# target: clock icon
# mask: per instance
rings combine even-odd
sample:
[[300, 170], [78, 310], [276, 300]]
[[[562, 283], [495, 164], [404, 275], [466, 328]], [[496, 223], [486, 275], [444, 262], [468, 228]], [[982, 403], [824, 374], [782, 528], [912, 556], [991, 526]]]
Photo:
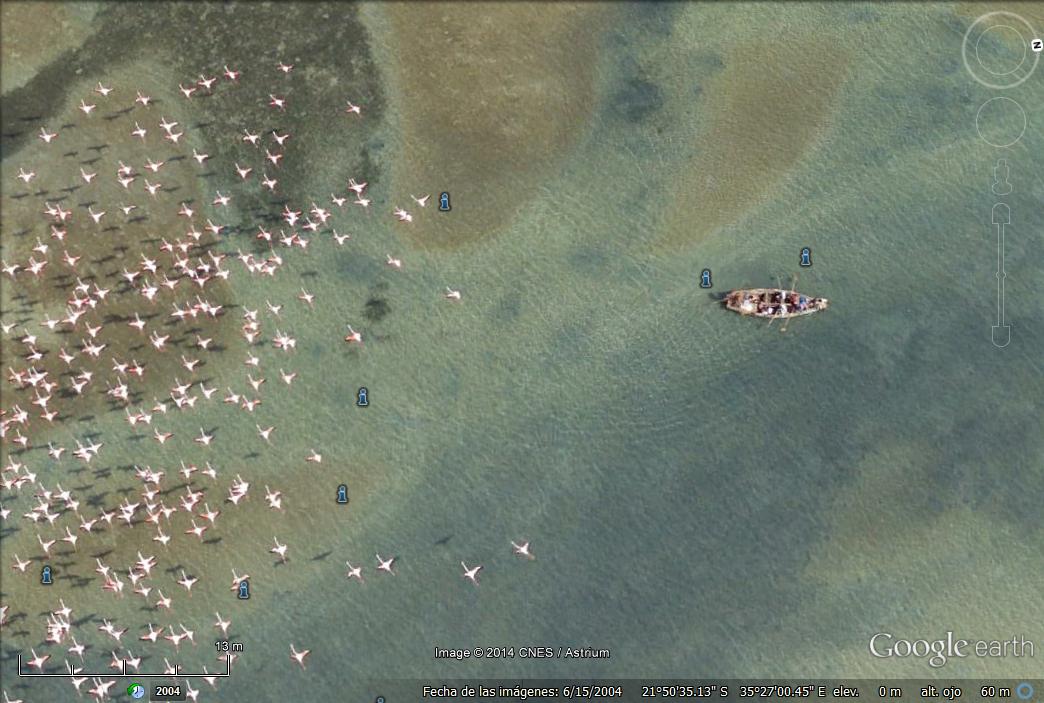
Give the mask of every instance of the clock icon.
[[145, 688], [140, 684], [135, 683], [129, 686], [127, 690], [128, 694], [134, 699], [137, 700], [144, 698], [145, 694]]

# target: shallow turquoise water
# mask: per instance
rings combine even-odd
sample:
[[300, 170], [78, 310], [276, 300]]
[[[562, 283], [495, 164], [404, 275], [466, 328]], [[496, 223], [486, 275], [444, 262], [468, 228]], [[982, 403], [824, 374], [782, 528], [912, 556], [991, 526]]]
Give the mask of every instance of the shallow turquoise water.
[[[922, 632], [957, 628], [985, 638], [1022, 633], [1044, 645], [1039, 589], [1030, 575], [1042, 572], [1041, 326], [1039, 233], [1044, 222], [1044, 183], [1032, 175], [1032, 158], [1044, 150], [1039, 128], [1004, 153], [1013, 167], [1007, 275], [1012, 344], [1003, 350], [990, 344], [997, 249], [989, 223], [991, 169], [999, 153], [975, 133], [975, 111], [995, 93], [971, 81], [959, 60], [966, 21], [947, 6], [730, 6], [729, 11], [693, 3], [620, 18], [600, 57], [597, 109], [575, 153], [508, 229], [462, 250], [413, 250], [385, 217], [344, 219], [354, 239], [340, 250], [323, 236], [304, 254], [288, 253], [286, 271], [259, 284], [233, 263], [236, 302], [250, 309], [276, 300], [293, 309], [302, 284], [318, 295], [318, 307], [277, 325], [299, 339], [292, 360], [269, 348], [258, 352], [270, 378], [256, 417], [217, 406], [164, 423], [184, 438], [203, 423], [220, 427], [219, 492], [240, 472], [260, 494], [266, 482], [285, 491], [286, 514], [266, 512], [257, 494], [239, 511], [224, 504], [217, 545], [174, 544], [164, 562], [214, 580], [163, 617], [83, 591], [61, 590], [80, 615], [112, 615], [133, 629], [150, 622], [194, 622], [200, 646], [181, 657], [186, 667], [208, 661], [211, 613], [230, 615], [245, 650], [228, 685], [200, 699], [277, 700], [307, 693], [338, 700], [382, 691], [381, 679], [420, 677], [859, 675], [1030, 675], [1033, 661], [958, 662], [938, 673], [917, 662], [874, 661], [864, 653], [868, 636], [886, 627]], [[762, 38], [766, 52], [749, 60], [772, 62], [771, 33], [778, 21], [807, 22], [836, 43], [873, 38], [855, 48], [827, 128], [763, 198], [720, 232], [683, 248], [658, 244], [671, 190], [715, 108], [713, 92], [692, 89], [731, 43]], [[786, 334], [724, 314], [697, 285], [701, 268], [713, 269], [716, 291], [793, 275], [801, 246], [812, 246], [816, 265], [802, 273], [798, 287], [833, 300], [829, 313], [793, 323]], [[482, 645], [605, 646], [608, 661], [434, 661], [433, 649]], [[36, 612], [52, 602], [4, 569], [4, 602], [28, 614], [29, 637], [5, 632], [4, 653], [36, 643]], [[383, 125], [372, 134], [375, 203], [385, 211], [402, 196], [383, 175], [404, 145]], [[118, 418], [100, 424], [113, 465], [144, 461]], [[334, 159], [293, 181], [295, 191], [323, 193], [345, 170]], [[1043, 120], [1039, 73], [1010, 94], [1024, 106], [1030, 125]], [[238, 604], [224, 585], [229, 567], [252, 574], [253, 599]], [[207, 452], [148, 447], [148, 462], [174, 470], [182, 453], [202, 462]], [[637, 73], [654, 79], [662, 100], [621, 90]], [[25, 527], [3, 540], [4, 555], [31, 549], [36, 537]], [[266, 551], [273, 534], [291, 546], [291, 563], [275, 568]], [[398, 556], [395, 578], [372, 573], [373, 553]], [[459, 577], [459, 561], [485, 565], [478, 590]], [[510, 554], [510, 540], [531, 539], [537, 559], [524, 563]], [[287, 660], [289, 642], [313, 650], [304, 673]], [[367, 335], [362, 350], [339, 342], [347, 322]], [[344, 559], [368, 567], [365, 584], [345, 581]], [[347, 510], [333, 505], [334, 486], [345, 481], [354, 494]], [[272, 448], [259, 445], [254, 423], [279, 427]], [[383, 297], [390, 313], [367, 321], [365, 301]], [[152, 542], [117, 531], [121, 554]], [[86, 627], [100, 668], [110, 647]], [[132, 476], [118, 471], [95, 487], [131, 486]], [[371, 408], [354, 408], [354, 392], [363, 384], [371, 390]], [[288, 391], [273, 370], [284, 366], [301, 372]], [[439, 298], [446, 284], [464, 291], [460, 306]], [[5, 659], [5, 686], [34, 702], [44, 696], [10, 683]], [[402, 254], [403, 272], [382, 265], [388, 253]], [[302, 461], [312, 446], [325, 455], [319, 467]], [[227, 371], [228, 383], [243, 387], [245, 368]], [[394, 124], [395, 95], [388, 95], [386, 124]], [[303, 121], [306, 140], [323, 129]], [[160, 668], [168, 646], [146, 663]]]

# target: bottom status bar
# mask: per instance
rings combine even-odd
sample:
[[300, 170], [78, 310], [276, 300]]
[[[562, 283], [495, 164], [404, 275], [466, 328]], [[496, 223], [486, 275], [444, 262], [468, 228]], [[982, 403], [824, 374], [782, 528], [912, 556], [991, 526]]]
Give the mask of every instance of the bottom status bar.
[[695, 700], [722, 701], [853, 701], [857, 699], [875, 701], [1012, 701], [1016, 703], [1044, 703], [1044, 679], [932, 679], [928, 680], [842, 679], [770, 680], [720, 679], [680, 680], [608, 679], [593, 680], [536, 679], [448, 679], [444, 680], [392, 680], [371, 682], [372, 703], [417, 703], [473, 700], [492, 701], [526, 701], [548, 699], [642, 702]]

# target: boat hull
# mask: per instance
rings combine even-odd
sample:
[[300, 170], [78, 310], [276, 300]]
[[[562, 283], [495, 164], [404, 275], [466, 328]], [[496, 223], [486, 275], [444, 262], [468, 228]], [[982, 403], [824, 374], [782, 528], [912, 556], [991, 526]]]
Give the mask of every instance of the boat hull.
[[733, 289], [722, 299], [726, 308], [740, 315], [768, 319], [784, 319], [809, 315], [826, 309], [830, 302], [825, 298], [815, 298], [790, 290], [774, 288]]

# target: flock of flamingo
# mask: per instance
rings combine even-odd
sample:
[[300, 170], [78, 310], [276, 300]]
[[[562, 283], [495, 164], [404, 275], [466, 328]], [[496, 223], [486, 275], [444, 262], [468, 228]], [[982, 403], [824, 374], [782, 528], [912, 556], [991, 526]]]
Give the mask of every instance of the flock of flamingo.
[[[188, 126], [160, 115], [162, 102], [140, 91], [99, 83], [79, 102], [77, 124], [40, 128], [33, 161], [19, 168], [16, 198], [34, 197], [42, 204], [38, 221], [18, 236], [39, 231], [34, 247], [2, 262], [10, 306], [21, 301], [22, 309], [1, 311], [7, 386], [0, 407], [0, 444], [6, 457], [0, 472], [0, 519], [9, 524], [13, 505], [24, 502], [14, 515], [35, 528], [39, 554], [9, 556], [16, 578], [35, 579], [59, 542], [69, 555], [123, 526], [132, 544], [141, 544], [150, 530], [156, 550], [165, 550], [173, 540], [200, 540], [215, 527], [222, 510], [209, 506], [216, 497], [228, 511], [245, 501], [250, 488], [248, 463], [223, 491], [214, 463], [180, 460], [180, 470], [153, 469], [146, 452], [152, 443], [213, 452], [217, 433], [202, 426], [194, 436], [176, 436], [165, 419], [173, 413], [194, 413], [197, 404], [253, 414], [264, 402], [265, 371], [257, 350], [270, 344], [292, 362], [297, 339], [282, 330], [288, 316], [320, 304], [316, 295], [302, 287], [295, 300], [245, 307], [239, 324], [230, 321], [231, 275], [235, 269], [260, 280], [279, 275], [290, 252], [308, 253], [310, 245], [345, 247], [352, 235], [339, 233], [332, 222], [347, 210], [370, 211], [367, 183], [351, 177], [331, 194], [328, 206], [311, 202], [305, 213], [284, 201], [279, 228], [263, 224], [252, 234], [222, 222], [235, 196], [216, 190], [208, 203], [180, 199], [172, 182], [202, 184], [199, 169], [212, 167]], [[176, 678], [182, 669], [172, 661], [184, 643], [195, 644], [195, 632], [177, 619], [176, 591], [189, 595], [200, 578], [181, 569], [177, 580], [156, 569], [163, 559], [139, 548], [134, 563], [116, 566], [96, 557], [94, 583], [114, 597], [138, 596], [162, 624], [149, 622], [132, 651], [127, 629], [106, 618], [91, 624], [76, 620], [63, 598], [42, 621], [43, 640], [21, 656], [26, 670], [66, 674], [75, 690], [101, 701], [119, 692], [116, 678], [83, 675], [85, 649], [73, 630], [93, 626], [112, 640], [111, 669], [133, 672], [152, 651], [163, 660], [165, 674]], [[61, 483], [74, 481], [70, 465], [85, 470], [102, 455], [106, 443], [100, 434], [78, 435], [70, 413], [98, 406], [120, 412], [134, 432], [146, 434], [134, 472], [136, 489], [123, 493], [121, 502], [83, 500]], [[244, 129], [224, 135], [243, 156], [234, 163], [235, 180], [273, 198], [278, 194], [281, 162], [294, 141], [289, 131]], [[65, 134], [85, 133], [93, 122], [106, 130], [119, 129], [140, 160], [107, 159], [103, 148], [72, 171], [62, 163]], [[196, 101], [235, 89], [243, 74], [225, 65], [218, 75], [203, 75], [171, 92], [183, 115]], [[203, 369], [219, 367], [222, 333], [245, 348], [246, 379], [229, 382], [223, 392], [203, 378]], [[295, 66], [281, 62], [258, 70], [261, 79], [274, 81], [267, 102], [276, 118], [295, 109], [282, 82], [293, 79]], [[396, 205], [389, 216], [407, 227], [428, 208], [429, 195], [411, 196], [411, 210]], [[132, 224], [153, 222], [184, 222], [179, 234], [127, 236]], [[265, 499], [275, 525], [284, 509], [282, 492], [265, 485]], [[395, 557], [375, 554], [375, 573], [395, 576]], [[278, 442], [276, 425], [254, 423], [260, 442]], [[364, 107], [348, 101], [337, 120], [363, 120]], [[275, 535], [270, 551], [280, 563], [290, 560], [290, 548]], [[304, 669], [310, 650], [290, 641], [290, 659]], [[361, 348], [364, 335], [346, 322], [343, 343]], [[464, 578], [477, 586], [482, 566], [460, 562]], [[231, 240], [241, 243], [251, 236], [253, 253], [222, 251]], [[232, 621], [215, 611], [213, 627], [227, 639]], [[518, 558], [533, 559], [528, 540], [510, 543]], [[363, 567], [345, 561], [347, 579], [363, 582]], [[454, 305], [462, 300], [461, 291], [448, 287], [438, 294]], [[299, 373], [278, 368], [278, 378], [289, 388]], [[10, 604], [0, 604], [0, 627], [10, 627]], [[218, 653], [219, 665], [232, 667], [238, 653]], [[387, 253], [385, 265], [401, 271], [403, 258]], [[232, 570], [231, 591], [251, 577]], [[184, 678], [188, 699], [197, 701], [200, 691]], [[5, 232], [5, 255], [21, 247]], [[320, 465], [323, 455], [313, 449], [303, 460]], [[204, 680], [215, 688], [219, 677], [204, 669]], [[70, 204], [73, 192], [88, 196], [86, 203]], [[41, 179], [65, 188], [38, 190]], [[21, 703], [4, 689], [4, 703]], [[273, 322], [270, 333], [262, 329], [262, 320]], [[59, 651], [64, 663], [50, 662]]]

